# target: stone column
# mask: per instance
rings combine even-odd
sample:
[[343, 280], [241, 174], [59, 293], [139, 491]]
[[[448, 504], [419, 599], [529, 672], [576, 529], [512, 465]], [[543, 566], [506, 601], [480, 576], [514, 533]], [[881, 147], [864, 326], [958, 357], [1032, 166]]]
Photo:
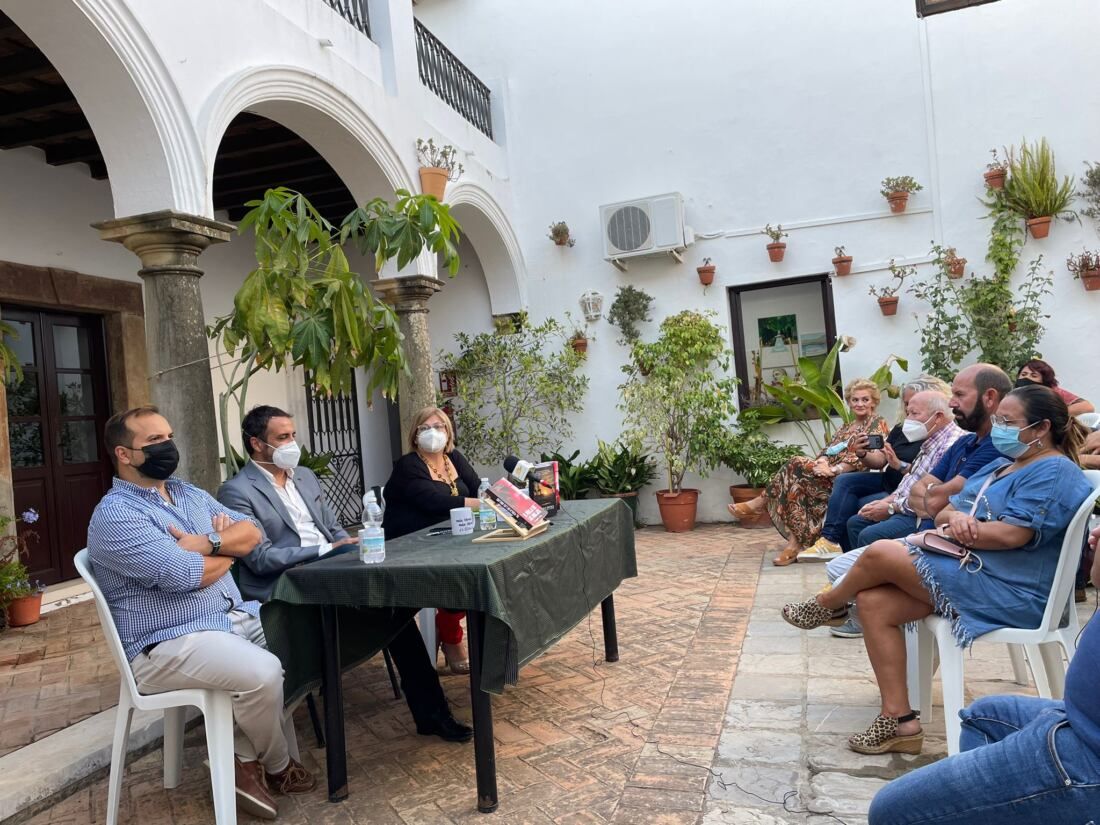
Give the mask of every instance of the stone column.
[[442, 281], [433, 277], [418, 275], [380, 279], [372, 284], [380, 299], [394, 307], [398, 317], [400, 330], [404, 336], [404, 348], [410, 374], [402, 374], [399, 379], [398, 400], [401, 434], [401, 450], [406, 451], [413, 417], [418, 410], [435, 404], [436, 397], [431, 345], [427, 320], [427, 302], [431, 296], [442, 289]]
[[121, 243], [141, 258], [140, 274], [144, 284], [145, 316], [151, 398], [172, 425], [182, 458], [177, 475], [212, 493], [220, 483], [221, 477], [214, 399], [204, 315], [199, 284], [203, 272], [197, 265], [198, 257], [210, 244], [229, 241], [234, 226], [201, 217], [166, 210], [94, 224], [102, 239]]

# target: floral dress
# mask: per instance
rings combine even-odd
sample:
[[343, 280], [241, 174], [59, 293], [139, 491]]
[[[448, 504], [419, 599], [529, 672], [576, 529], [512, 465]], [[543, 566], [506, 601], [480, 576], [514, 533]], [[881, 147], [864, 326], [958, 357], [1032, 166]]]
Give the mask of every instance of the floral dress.
[[[834, 477], [821, 477], [814, 474], [813, 467], [816, 459], [799, 456], [790, 460], [787, 465], [772, 477], [765, 490], [766, 506], [776, 528], [786, 538], [794, 537], [802, 547], [810, 547], [820, 535], [834, 481]], [[849, 440], [860, 434], [882, 434], [885, 438], [890, 428], [881, 416], [874, 415], [862, 423], [854, 421], [837, 430], [828, 446], [832, 446]], [[825, 457], [831, 467], [843, 463], [858, 466], [860, 461], [854, 449], [847, 448], [835, 456], [827, 456], [824, 450], [817, 458]]]

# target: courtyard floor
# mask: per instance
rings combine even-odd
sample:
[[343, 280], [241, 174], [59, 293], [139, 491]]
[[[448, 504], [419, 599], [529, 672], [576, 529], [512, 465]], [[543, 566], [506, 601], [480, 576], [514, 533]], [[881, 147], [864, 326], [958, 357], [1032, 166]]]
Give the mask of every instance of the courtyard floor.
[[[317, 748], [304, 706], [295, 717], [303, 759], [322, 781], [312, 794], [280, 799], [280, 822], [398, 825], [446, 825], [450, 823], [678, 825], [774, 825], [809, 822], [864, 823], [869, 798], [887, 778], [944, 755], [942, 712], [937, 708], [922, 757], [859, 757], [844, 747], [845, 736], [866, 726], [877, 711], [877, 695], [861, 640], [834, 639], [825, 629], [803, 634], [778, 618], [779, 605], [818, 590], [825, 579], [820, 564], [773, 568], [768, 551], [781, 542], [774, 532], [713, 525], [682, 535], [651, 527], [637, 533], [639, 577], [623, 583], [616, 595], [621, 661], [602, 663], [602, 637], [598, 614], [521, 672], [520, 684], [493, 699], [500, 806], [494, 815], [476, 812], [472, 747], [416, 736], [404, 702], [394, 700], [380, 660], [368, 662], [346, 677], [350, 796], [344, 803], [328, 804], [323, 787], [323, 750]], [[0, 635], [0, 719], [22, 720], [13, 747], [112, 703], [118, 679], [101, 666], [104, 658], [90, 605], [78, 605], [48, 616], [50, 627]], [[202, 731], [188, 733], [183, 783], [171, 791], [162, 788], [159, 748], [132, 762], [125, 779], [119, 822], [188, 825], [213, 821]], [[978, 645], [967, 660], [968, 696], [1027, 691], [1014, 683], [1004, 646]], [[102, 823], [105, 819], [106, 780], [103, 776], [26, 821], [38, 825]], [[442, 680], [457, 717], [469, 720], [468, 681], [453, 675]], [[41, 636], [43, 656], [11, 659], [16, 634]], [[65, 635], [76, 640], [66, 649], [57, 639]], [[36, 671], [44, 681], [32, 691]]]

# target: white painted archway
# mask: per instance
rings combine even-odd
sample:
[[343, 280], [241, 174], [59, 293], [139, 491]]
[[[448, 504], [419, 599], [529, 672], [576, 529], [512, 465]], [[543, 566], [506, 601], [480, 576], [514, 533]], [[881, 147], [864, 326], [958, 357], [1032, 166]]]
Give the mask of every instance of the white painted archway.
[[526, 268], [518, 240], [503, 210], [487, 191], [473, 183], [460, 181], [449, 186], [445, 200], [452, 208], [452, 213], [475, 249], [482, 266], [489, 290], [491, 310], [494, 315], [516, 312], [527, 308]]

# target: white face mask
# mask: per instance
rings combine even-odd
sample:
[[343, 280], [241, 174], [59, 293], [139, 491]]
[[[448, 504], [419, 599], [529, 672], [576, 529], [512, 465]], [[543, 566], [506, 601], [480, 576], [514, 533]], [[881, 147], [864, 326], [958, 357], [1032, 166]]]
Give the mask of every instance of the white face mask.
[[933, 419], [934, 415], [924, 422], [908, 419], [903, 422], [902, 428], [902, 432], [905, 438], [910, 442], [922, 441], [928, 437], [928, 432], [927, 423]]
[[417, 443], [420, 448], [429, 453], [438, 453], [444, 450], [447, 442], [447, 435], [444, 431], [431, 428], [421, 431], [417, 436]]
[[301, 455], [301, 448], [297, 443], [293, 441], [278, 447], [268, 444], [267, 446], [273, 447], [273, 452], [272, 463], [277, 467], [284, 470], [289, 470], [293, 469], [298, 465]]

